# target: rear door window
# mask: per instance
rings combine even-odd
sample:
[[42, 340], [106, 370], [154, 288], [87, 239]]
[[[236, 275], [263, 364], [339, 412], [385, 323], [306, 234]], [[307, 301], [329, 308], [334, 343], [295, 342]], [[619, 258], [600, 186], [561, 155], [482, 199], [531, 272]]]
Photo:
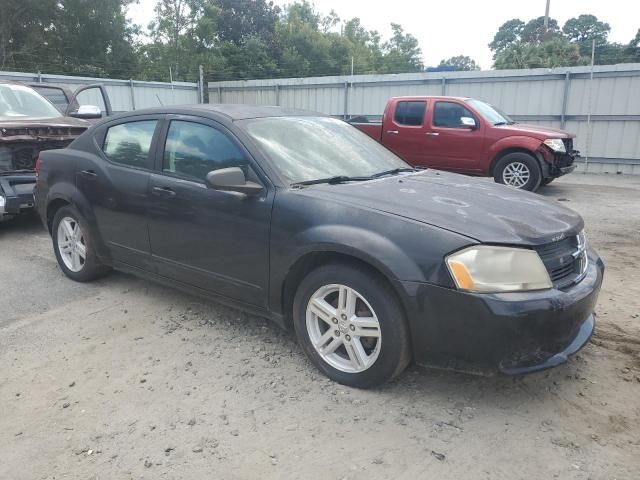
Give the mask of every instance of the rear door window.
[[145, 120], [143, 121], [136, 121], [119, 124], [108, 128], [103, 145], [103, 150], [108, 159], [115, 163], [127, 166], [141, 168], [149, 168], [149, 154], [155, 129], [157, 124], [157, 120]]
[[395, 122], [401, 125], [412, 126], [421, 126], [423, 123], [426, 106], [426, 101], [399, 101], [397, 104], [394, 118]]
[[438, 101], [435, 105], [433, 116], [433, 126], [447, 128], [469, 128], [462, 124], [461, 117], [469, 117], [475, 119], [475, 116], [466, 108], [460, 104], [451, 102]]

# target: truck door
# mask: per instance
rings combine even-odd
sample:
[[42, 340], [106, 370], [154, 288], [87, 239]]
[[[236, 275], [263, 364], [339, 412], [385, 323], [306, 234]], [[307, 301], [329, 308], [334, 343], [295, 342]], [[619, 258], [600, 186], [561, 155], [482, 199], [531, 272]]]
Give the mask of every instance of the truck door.
[[430, 111], [428, 117], [428, 127], [425, 132], [426, 143], [423, 148], [427, 163], [431, 166], [438, 169], [472, 173], [482, 171], [482, 163], [484, 155], [484, 143], [485, 131], [479, 118], [475, 115], [461, 103], [454, 101], [436, 100]]
[[382, 143], [388, 148], [410, 164], [416, 166], [429, 166], [425, 163], [424, 152], [426, 142], [425, 137], [425, 124], [427, 101], [423, 100], [398, 100], [393, 108], [388, 109], [383, 120]]

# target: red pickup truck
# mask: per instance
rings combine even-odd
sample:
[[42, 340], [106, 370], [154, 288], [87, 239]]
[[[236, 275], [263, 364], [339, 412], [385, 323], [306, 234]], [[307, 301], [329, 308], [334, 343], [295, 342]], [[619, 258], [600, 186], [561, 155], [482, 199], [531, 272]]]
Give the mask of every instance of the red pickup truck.
[[373, 122], [367, 117], [354, 117], [350, 123], [384, 145], [412, 165], [452, 171], [473, 175], [494, 177], [496, 182], [531, 191], [575, 169], [574, 161], [578, 153], [572, 148], [575, 135], [562, 130], [534, 125], [519, 124], [493, 106], [476, 99], [457, 97], [420, 96], [416, 97], [394, 97], [388, 101], [381, 122]]

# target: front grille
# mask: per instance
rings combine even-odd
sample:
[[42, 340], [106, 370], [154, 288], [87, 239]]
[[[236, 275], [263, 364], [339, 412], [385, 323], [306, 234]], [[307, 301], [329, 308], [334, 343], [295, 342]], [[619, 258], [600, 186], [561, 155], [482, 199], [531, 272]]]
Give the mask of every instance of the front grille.
[[580, 235], [568, 237], [555, 242], [538, 247], [536, 249], [546, 267], [552, 282], [556, 288], [563, 288], [579, 281], [586, 272], [587, 262], [586, 244], [584, 235], [582, 232]]
[[573, 150], [573, 139], [571, 138], [566, 138], [562, 140], [564, 141], [563, 142], [567, 153], [571, 153]]

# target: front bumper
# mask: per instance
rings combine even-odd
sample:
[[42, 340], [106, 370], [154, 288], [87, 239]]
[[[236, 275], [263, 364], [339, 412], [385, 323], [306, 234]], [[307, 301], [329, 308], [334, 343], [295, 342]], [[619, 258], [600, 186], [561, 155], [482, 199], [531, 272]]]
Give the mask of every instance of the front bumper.
[[594, 329], [595, 321], [594, 311], [603, 276], [604, 265], [595, 252], [589, 251], [590, 262], [586, 275], [579, 283], [562, 290], [554, 289], [536, 292], [485, 294], [474, 294], [418, 282], [397, 282], [409, 316], [412, 335], [414, 357], [417, 364], [484, 374], [500, 373], [511, 374], [524, 374], [560, 365], [587, 343]]
[[562, 176], [572, 172], [576, 169], [577, 166], [575, 162], [579, 156], [579, 152], [575, 150], [567, 153], [552, 153], [552, 161], [549, 165], [549, 176], [554, 178]]

